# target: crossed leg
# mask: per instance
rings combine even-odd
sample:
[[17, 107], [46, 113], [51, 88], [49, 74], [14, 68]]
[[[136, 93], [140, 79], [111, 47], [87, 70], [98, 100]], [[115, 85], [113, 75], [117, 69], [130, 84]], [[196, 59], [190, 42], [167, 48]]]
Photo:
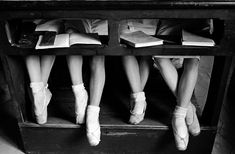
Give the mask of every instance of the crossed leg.
[[184, 150], [187, 148], [188, 140], [188, 131], [192, 134], [197, 136], [200, 132], [200, 128], [198, 120], [196, 114], [194, 105], [191, 103], [191, 99], [193, 92], [197, 79], [198, 73], [199, 59], [197, 58], [189, 58], [184, 60], [184, 71], [179, 81], [178, 77], [178, 73], [176, 69], [171, 62], [169, 58], [155, 58], [155, 62], [156, 62], [161, 73], [169, 88], [175, 96], [177, 101], [177, 105], [174, 112], [172, 120], [172, 125], [175, 137], [177, 148], [180, 150]]

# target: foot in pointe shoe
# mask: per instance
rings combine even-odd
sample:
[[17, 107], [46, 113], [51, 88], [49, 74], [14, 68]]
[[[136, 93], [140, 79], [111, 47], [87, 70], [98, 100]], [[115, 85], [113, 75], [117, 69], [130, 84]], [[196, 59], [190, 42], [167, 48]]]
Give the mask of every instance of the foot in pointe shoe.
[[92, 146], [97, 146], [99, 144], [100, 140], [101, 133], [100, 128], [100, 127], [97, 123], [96, 129], [92, 130], [87, 129], [87, 135], [88, 141], [91, 147]]
[[190, 104], [188, 107], [188, 110], [186, 116], [186, 121], [188, 128], [189, 132], [194, 136], [196, 136], [200, 134], [200, 126], [199, 121], [197, 117], [196, 110], [195, 106], [191, 103]]
[[143, 107], [144, 105], [142, 112], [143, 113], [135, 113], [135, 111], [133, 110], [130, 111], [130, 115], [131, 113], [129, 121], [130, 124], [134, 124], [134, 125], [138, 124], [142, 121], [144, 120], [145, 112], [146, 108], [146, 104], [148, 104], [144, 101], [142, 102], [140, 102], [144, 104]]
[[130, 124], [134, 124], [134, 125], [139, 123], [144, 120], [145, 112], [147, 104], [145, 100], [146, 99], [145, 96], [144, 92], [138, 92], [140, 93], [135, 93], [131, 95], [130, 108], [131, 108], [130, 111], [130, 117], [129, 122]]
[[188, 142], [189, 140], [189, 136], [188, 131], [185, 120], [186, 115], [187, 111], [187, 109], [180, 107], [177, 106], [174, 112], [172, 119], [172, 124], [173, 132], [177, 149], [181, 151], [183, 151], [187, 149]]
[[[47, 121], [47, 107], [51, 99], [52, 95], [49, 89], [47, 87], [49, 86], [44, 87], [43, 83], [40, 84], [40, 86], [37, 85], [39, 84], [36, 84], [36, 87], [38, 87], [41, 87], [39, 88], [33, 89], [34, 105], [34, 111], [36, 120], [38, 124], [45, 124]], [[35, 87], [35, 85], [35, 84], [32, 84], [32, 87]]]
[[73, 91], [75, 96], [75, 110], [76, 124], [81, 124], [85, 123], [85, 116], [87, 105], [88, 99], [88, 95], [86, 90], [83, 84], [79, 84], [79, 85], [72, 86]]
[[96, 146], [98, 145], [100, 141], [101, 133], [99, 121], [99, 114], [100, 108], [98, 106], [94, 106], [90, 105], [87, 108], [87, 116], [86, 121], [87, 133], [87, 137], [88, 141], [91, 146]]

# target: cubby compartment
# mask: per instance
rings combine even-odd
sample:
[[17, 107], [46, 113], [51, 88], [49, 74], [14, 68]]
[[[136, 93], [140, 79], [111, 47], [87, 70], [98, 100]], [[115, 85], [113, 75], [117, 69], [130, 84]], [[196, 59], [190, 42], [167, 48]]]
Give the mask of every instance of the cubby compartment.
[[[174, 97], [165, 83], [159, 72], [156, 68], [151, 67], [149, 79], [145, 88], [146, 96], [148, 104], [144, 121], [137, 125], [130, 125], [128, 121], [130, 114], [129, 107], [130, 87], [123, 69], [122, 60], [122, 56], [106, 56], [106, 81], [100, 106], [101, 106], [100, 121], [102, 134], [100, 146], [94, 148], [89, 146], [86, 138], [85, 125], [76, 125], [74, 111], [74, 98], [71, 87], [71, 83], [66, 61], [65, 56], [58, 56], [53, 67], [49, 81], [49, 87], [52, 92], [53, 96], [48, 108], [48, 122], [43, 125], [36, 124], [32, 116], [31, 103], [29, 99], [26, 103], [27, 107], [26, 114], [28, 116], [25, 121], [19, 123], [24, 141], [25, 148], [30, 152], [38, 151], [43, 152], [57, 151], [64, 152], [70, 151], [71, 153], [80, 152], [89, 152], [94, 151], [98, 152], [111, 153], [120, 151], [143, 152], [152, 152], [156, 149], [160, 149], [164, 152], [168, 153], [177, 152], [174, 142], [171, 126], [171, 117], [176, 102]], [[202, 116], [202, 107], [206, 104], [199, 104], [194, 93], [192, 101], [198, 108], [199, 118], [201, 122], [202, 133], [197, 137], [190, 137], [190, 143], [188, 151], [193, 152], [202, 150], [208, 152], [213, 145], [213, 141], [216, 131], [215, 127], [208, 123], [203, 123]], [[89, 93], [89, 79], [90, 75], [89, 64], [90, 56], [84, 56], [83, 74], [85, 85]], [[198, 142], [205, 137], [211, 141], [206, 146]], [[213, 60], [213, 57], [205, 57], [205, 63], [210, 64], [208, 58]], [[125, 144], [127, 144], [134, 149], [126, 149]], [[142, 144], [147, 148], [141, 149]], [[46, 148], [39, 149], [39, 145]], [[183, 72], [182, 68], [177, 71]], [[206, 74], [210, 73], [210, 69]], [[43, 141], [39, 140], [43, 137]], [[59, 146], [54, 147], [55, 144]]]

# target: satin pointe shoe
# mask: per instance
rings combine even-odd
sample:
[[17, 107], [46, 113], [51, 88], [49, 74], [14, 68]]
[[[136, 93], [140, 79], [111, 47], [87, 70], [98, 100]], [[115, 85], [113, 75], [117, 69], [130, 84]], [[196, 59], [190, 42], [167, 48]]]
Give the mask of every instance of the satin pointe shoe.
[[200, 126], [199, 121], [197, 117], [196, 110], [195, 106], [191, 103], [190, 104], [188, 107], [188, 110], [186, 116], [186, 123], [188, 127], [189, 132], [194, 136], [196, 136], [200, 134]]
[[32, 88], [34, 100], [34, 111], [36, 120], [38, 124], [45, 124], [47, 121], [47, 107], [51, 99], [52, 95], [49, 89], [47, 84], [44, 88], [44, 84], [41, 82], [38, 83], [34, 82], [35, 83], [31, 83], [30, 87]]
[[85, 123], [85, 116], [87, 105], [88, 99], [88, 95], [83, 84], [79, 84], [79, 85], [72, 86], [73, 91], [75, 96], [75, 110], [76, 124], [81, 124]]
[[185, 120], [186, 115], [187, 111], [187, 108], [183, 108], [178, 106], [177, 105], [173, 114], [172, 120], [172, 124], [173, 132], [177, 149], [181, 151], [183, 151], [187, 149], [188, 142], [189, 140], [189, 136], [188, 131]]
[[99, 114], [100, 108], [97, 106], [88, 105], [87, 110], [87, 117], [86, 121], [87, 133], [87, 137], [88, 141], [91, 146], [97, 146], [99, 144], [100, 140], [101, 133], [99, 121]]
[[[130, 124], [134, 124], [134, 125], [139, 123], [144, 120], [145, 112], [147, 104], [145, 100], [146, 100], [145, 95], [145, 93], [143, 92], [137, 92], [139, 93], [135, 93], [131, 95], [130, 108], [130, 117], [129, 122]], [[141, 113], [137, 113], [137, 110], [141, 110]]]
[[88, 141], [91, 147], [92, 146], [97, 146], [99, 144], [100, 140], [101, 133], [100, 129], [100, 125], [99, 127], [98, 124], [96, 129], [91, 131], [89, 130], [87, 130], [87, 135]]

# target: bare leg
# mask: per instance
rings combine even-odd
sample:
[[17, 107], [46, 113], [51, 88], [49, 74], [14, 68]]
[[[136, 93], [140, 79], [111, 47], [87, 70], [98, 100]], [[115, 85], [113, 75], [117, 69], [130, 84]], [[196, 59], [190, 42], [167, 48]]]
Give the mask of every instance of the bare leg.
[[196, 110], [195, 106], [191, 103], [191, 99], [197, 80], [198, 74], [199, 60], [196, 58], [192, 59], [185, 59], [184, 67], [184, 71], [181, 78], [180, 83], [179, 81], [178, 96], [177, 105], [188, 109], [186, 117], [186, 124], [187, 122], [189, 132], [193, 135], [196, 136], [199, 134], [200, 134], [200, 125], [196, 114]]
[[177, 91], [178, 77], [178, 73], [176, 69], [169, 58], [155, 58], [155, 63], [156, 61], [160, 72], [162, 76], [169, 88], [176, 97]]
[[[177, 71], [170, 61], [170, 59], [164, 59], [158, 58], [160, 59], [155, 59], [155, 62], [157, 62], [158, 67], [162, 76], [166, 82], [168, 86], [172, 92], [175, 96], [177, 100], [179, 106], [184, 107], [188, 106], [191, 102], [191, 99], [192, 95], [197, 79], [198, 73], [198, 69], [199, 61], [197, 58], [193, 59], [185, 59], [184, 71], [180, 81], [182, 83], [178, 85], [178, 75]], [[188, 94], [187, 90], [188, 88], [189, 92]], [[180, 89], [180, 93], [179, 91], [176, 91]], [[191, 120], [188, 121], [192, 121], [192, 118]], [[193, 122], [188, 122], [191, 123]]]
[[184, 66], [184, 71], [181, 77], [178, 87], [178, 92], [177, 89], [178, 79], [178, 75], [177, 71], [169, 59], [160, 59], [156, 60], [158, 63], [159, 69], [163, 77], [170, 89], [176, 97], [177, 99], [177, 105], [181, 106], [182, 107], [187, 107], [191, 101], [191, 99], [196, 82], [197, 81], [198, 71], [199, 60], [196, 58], [194, 59], [185, 59]]
[[90, 105], [99, 106], [101, 98], [102, 95], [105, 82], [105, 57], [103, 56], [95, 56], [92, 58], [91, 65], [91, 71], [90, 88]]
[[[169, 59], [159, 59], [155, 60], [157, 63], [160, 71], [162, 75], [170, 89], [176, 97], [177, 99], [177, 105], [174, 112], [172, 120], [172, 125], [176, 142], [177, 148], [180, 150], [184, 150], [187, 148], [188, 140], [188, 130], [193, 134], [195, 134], [195, 135], [200, 133], [200, 128], [196, 115], [194, 106], [191, 104], [191, 100], [192, 94], [196, 83], [197, 77], [199, 60], [195, 58], [196, 59], [185, 59], [184, 67], [184, 71], [180, 80], [180, 82], [178, 86], [178, 90], [177, 92], [178, 76], [177, 71]], [[187, 127], [186, 123], [188, 124], [188, 129]]]
[[139, 70], [141, 85], [141, 89], [144, 90], [146, 84], [148, 79], [150, 70], [149, 65], [150, 65], [149, 62], [150, 58], [148, 57], [141, 57], [140, 59], [139, 66]]
[[[137, 124], [141, 122], [144, 118], [146, 106], [146, 101], [145, 94], [143, 91], [143, 89], [146, 83], [148, 77], [149, 69], [147, 64], [142, 61], [144, 63], [141, 63], [141, 70], [140, 70], [138, 61], [137, 60], [135, 56], [124, 56], [123, 59], [124, 68], [127, 75], [128, 80], [130, 84], [130, 86], [132, 90], [130, 103], [131, 111], [131, 115], [129, 121], [132, 124]], [[142, 76], [143, 82], [144, 85], [142, 86], [141, 82], [141, 78]], [[142, 70], [145, 68], [146, 68], [146, 70]], [[141, 77], [140, 74], [140, 72], [141, 73]]]
[[41, 74], [40, 63], [40, 58], [39, 56], [31, 55], [33, 56], [28, 56], [25, 58], [26, 64], [26, 65], [30, 79], [31, 82], [42, 82]]
[[41, 71], [42, 75], [41, 73], [43, 83], [46, 85], [48, 81], [49, 76], [53, 65], [54, 64], [55, 56], [53, 55], [48, 56], [50, 55], [44, 55], [46, 56], [42, 56], [41, 59]]
[[90, 89], [90, 103], [87, 108], [87, 116], [86, 121], [87, 133], [87, 137], [89, 142], [91, 146], [95, 146], [99, 144], [100, 140], [101, 133], [99, 121], [99, 116], [100, 108], [99, 106], [101, 98], [103, 91], [105, 80], [105, 57], [103, 56], [95, 56], [92, 58], [91, 65], [91, 70]]
[[[186, 101], [188, 100], [191, 104], [191, 99], [192, 95], [196, 82], [198, 74], [198, 66], [199, 62], [197, 58], [194, 59], [185, 59], [185, 65], [184, 72], [181, 78], [181, 82], [183, 85], [185, 87], [182, 87], [182, 85], [178, 85], [178, 75], [177, 71], [170, 61], [170, 59], [155, 59], [155, 62], [157, 62], [158, 67], [162, 76], [170, 89], [175, 96], [177, 100], [180, 100], [178, 105], [183, 107], [188, 105], [180, 105], [183, 104], [182, 101], [183, 99], [185, 101], [185, 97], [184, 99], [185, 94], [184, 93], [188, 90], [184, 90], [184, 88], [188, 88], [189, 85], [190, 93], [192, 93], [188, 96], [186, 96]], [[177, 87], [181, 87], [178, 89], [181, 89], [181, 92], [176, 91], [178, 90]], [[186, 81], [190, 82], [188, 86], [186, 82]], [[180, 97], [182, 98], [177, 98]]]
[[83, 60], [82, 56], [74, 55], [70, 55], [66, 57], [71, 79], [72, 81], [72, 88], [75, 98], [75, 108], [76, 124], [81, 124], [85, 123], [85, 112], [87, 107], [88, 95], [86, 89], [85, 89], [82, 77], [82, 70]]
[[127, 75], [127, 78], [129, 82], [133, 93], [135, 93], [143, 91], [141, 84], [140, 73], [139, 65], [137, 60], [135, 56], [124, 56], [123, 59], [124, 68]]
[[[196, 57], [195, 59], [185, 59], [184, 66], [184, 71], [180, 80], [178, 88], [177, 99], [177, 105], [174, 112], [172, 121], [172, 125], [174, 132], [177, 148], [180, 150], [185, 150], [187, 147], [189, 137], [188, 136], [188, 131], [192, 133], [193, 134], [198, 134], [200, 131], [200, 127], [196, 116], [195, 109], [194, 112], [191, 103], [191, 99], [194, 88], [197, 80], [198, 70], [199, 61]], [[187, 115], [190, 116], [195, 117], [195, 119], [193, 123], [189, 125], [187, 122]]]
[[183, 107], [187, 108], [189, 104], [191, 101], [191, 99], [195, 85], [197, 80], [198, 72], [199, 60], [196, 58], [192, 59], [185, 59], [184, 66], [184, 70], [181, 78], [179, 84], [177, 98], [177, 105]]
[[[49, 103], [51, 98], [51, 94], [49, 90], [47, 88], [47, 82], [50, 72], [52, 65], [48, 68], [47, 69], [48, 65], [43, 65], [43, 68], [45, 69], [42, 69], [40, 58], [39, 56], [30, 56], [26, 58], [26, 66], [28, 70], [30, 79], [30, 86], [32, 89], [32, 91], [34, 99], [33, 103], [34, 107], [34, 111], [37, 123], [42, 124], [46, 123], [47, 119], [47, 106]], [[49, 70], [48, 73], [45, 73], [44, 70]], [[43, 71], [46, 75], [45, 76], [41, 75], [43, 74]], [[49, 60], [45, 60], [46, 63]]]
[[82, 69], [83, 61], [82, 56], [74, 55], [70, 56], [65, 57], [67, 58], [67, 62], [71, 78], [72, 82], [73, 85], [77, 85], [83, 83], [82, 73]]

